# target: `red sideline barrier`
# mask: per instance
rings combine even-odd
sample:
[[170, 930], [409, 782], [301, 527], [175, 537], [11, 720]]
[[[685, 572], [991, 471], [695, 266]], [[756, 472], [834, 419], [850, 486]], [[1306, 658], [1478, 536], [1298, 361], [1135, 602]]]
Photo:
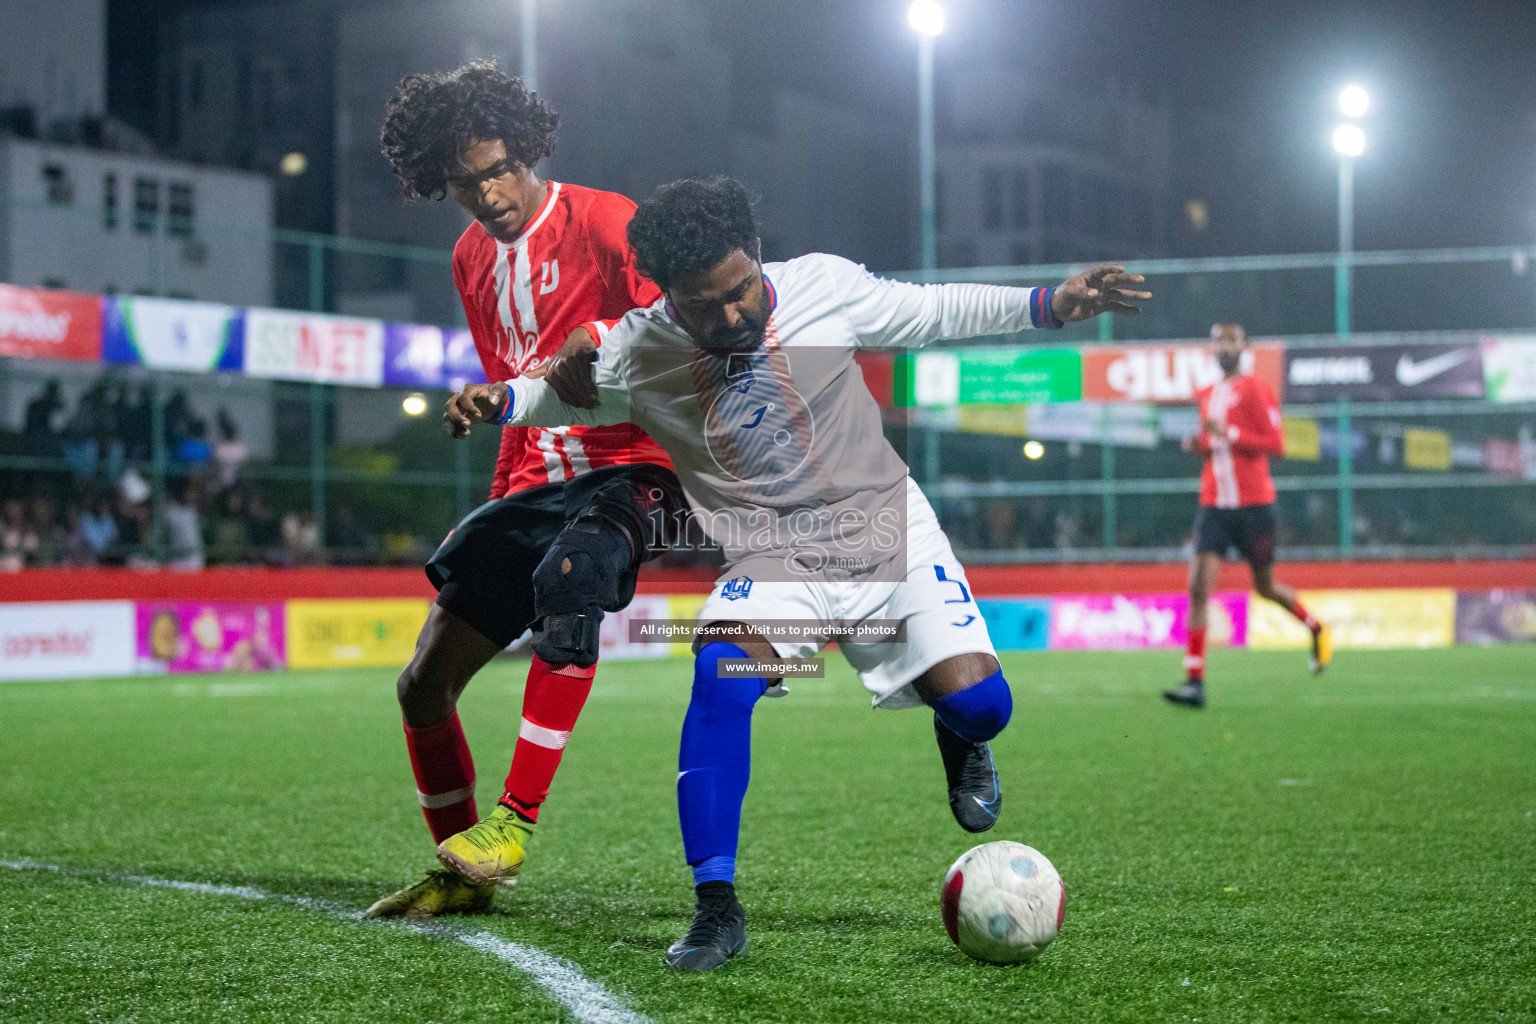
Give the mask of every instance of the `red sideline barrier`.
[[[433, 597], [433, 589], [420, 569], [307, 568], [301, 569], [213, 568], [199, 572], [110, 569], [38, 569], [0, 576], [0, 603], [70, 600], [206, 600], [261, 601], [313, 598], [346, 598]], [[1536, 588], [1536, 561], [1394, 562], [1287, 562], [1277, 565], [1278, 578], [1302, 589], [1445, 587], [1464, 590]], [[986, 597], [1080, 593], [1178, 592], [1186, 586], [1186, 568], [1181, 564], [1143, 564], [1004, 565], [967, 567], [968, 575], [977, 594]], [[636, 591], [651, 594], [708, 593], [715, 579], [712, 573], [670, 570], [645, 570]], [[1226, 565], [1219, 586], [1223, 589], [1247, 589], [1250, 584], [1245, 566]]]

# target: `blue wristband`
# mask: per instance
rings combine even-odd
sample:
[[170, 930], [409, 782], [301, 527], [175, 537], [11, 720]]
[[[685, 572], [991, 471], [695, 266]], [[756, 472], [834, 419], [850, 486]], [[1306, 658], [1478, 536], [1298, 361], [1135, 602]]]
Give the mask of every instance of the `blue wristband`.
[[513, 413], [513, 393], [509, 383], [507, 389], [507, 393], [505, 405], [498, 416], [491, 421], [497, 425], [505, 425], [511, 417]]
[[1065, 324], [1056, 317], [1052, 308], [1052, 298], [1056, 287], [1035, 288], [1031, 297], [1031, 307], [1030, 311], [1032, 324], [1035, 328], [1050, 329], [1061, 329]]

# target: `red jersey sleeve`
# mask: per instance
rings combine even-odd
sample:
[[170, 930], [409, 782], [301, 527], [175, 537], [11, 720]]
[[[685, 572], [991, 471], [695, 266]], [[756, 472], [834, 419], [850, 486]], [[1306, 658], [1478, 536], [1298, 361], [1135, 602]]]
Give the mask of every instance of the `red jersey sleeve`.
[[1237, 409], [1236, 422], [1228, 428], [1233, 452], [1244, 455], [1267, 455], [1278, 456], [1283, 453], [1282, 419], [1278, 401], [1269, 385], [1260, 378], [1250, 376], [1247, 390]]
[[1197, 420], [1194, 447], [1195, 453], [1203, 458], [1208, 459], [1212, 453], [1212, 437], [1206, 430], [1204, 425], [1208, 414], [1209, 402], [1212, 390], [1209, 386], [1197, 393]]
[[603, 278], [606, 292], [603, 314], [615, 318], [632, 308], [652, 306], [661, 296], [660, 288], [640, 273], [627, 238], [627, 228], [637, 205], [618, 193], [601, 193], [594, 201], [589, 214], [589, 242], [593, 259]]

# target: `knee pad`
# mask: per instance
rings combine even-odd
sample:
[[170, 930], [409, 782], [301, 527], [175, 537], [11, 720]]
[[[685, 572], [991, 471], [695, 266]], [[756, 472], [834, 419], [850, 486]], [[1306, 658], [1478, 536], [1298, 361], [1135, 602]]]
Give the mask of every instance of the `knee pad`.
[[598, 516], [583, 516], [562, 530], [533, 574], [536, 619], [533, 628], [533, 651], [551, 665], [573, 664], [587, 668], [598, 661], [599, 631], [605, 608], [616, 612], [633, 597], [633, 549], [627, 532]]
[[1012, 706], [1011, 692], [1000, 669], [974, 685], [935, 700], [933, 706], [936, 715], [953, 732], [969, 742], [978, 743], [989, 741], [1001, 732], [1011, 718]]

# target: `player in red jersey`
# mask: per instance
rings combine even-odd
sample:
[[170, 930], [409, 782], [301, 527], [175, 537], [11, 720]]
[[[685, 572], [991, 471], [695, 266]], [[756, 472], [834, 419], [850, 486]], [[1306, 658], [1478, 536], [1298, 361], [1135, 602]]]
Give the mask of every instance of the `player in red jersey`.
[[1238, 324], [1215, 324], [1210, 331], [1224, 378], [1198, 393], [1200, 432], [1184, 440], [1184, 448], [1204, 458], [1199, 508], [1194, 527], [1194, 551], [1190, 567], [1186, 682], [1162, 694], [1168, 701], [1194, 707], [1204, 707], [1204, 668], [1209, 599], [1227, 551], [1234, 546], [1249, 564], [1257, 594], [1282, 606], [1305, 625], [1312, 634], [1311, 670], [1319, 674], [1332, 658], [1328, 627], [1314, 618], [1302, 605], [1293, 589], [1273, 579], [1276, 524], [1274, 507], [1276, 492], [1268, 469], [1268, 458], [1282, 454], [1281, 412], [1274, 392], [1261, 378], [1242, 372], [1242, 358], [1249, 345], [1245, 330]]
[[[373, 905], [370, 916], [428, 916], [488, 910], [498, 884], [514, 883], [555, 771], [593, 682], [602, 612], [619, 610], [632, 598], [638, 565], [666, 545], [661, 530], [687, 505], [666, 454], [641, 430], [624, 426], [504, 430], [490, 500], [459, 523], [425, 567], [439, 594], [397, 687], [418, 796], [444, 868]], [[485, 61], [442, 75], [407, 75], [386, 107], [382, 147], [408, 198], [451, 198], [474, 219], [455, 246], [452, 272], [478, 353], [491, 383], [538, 371], [579, 324], [617, 317], [658, 300], [660, 291], [638, 273], [624, 233], [636, 205], [621, 195], [540, 179], [533, 167], [550, 152], [558, 117], [543, 101]], [[455, 705], [473, 674], [530, 628], [533, 652], [513, 761], [501, 798], [489, 816], [477, 821], [474, 768]]]

